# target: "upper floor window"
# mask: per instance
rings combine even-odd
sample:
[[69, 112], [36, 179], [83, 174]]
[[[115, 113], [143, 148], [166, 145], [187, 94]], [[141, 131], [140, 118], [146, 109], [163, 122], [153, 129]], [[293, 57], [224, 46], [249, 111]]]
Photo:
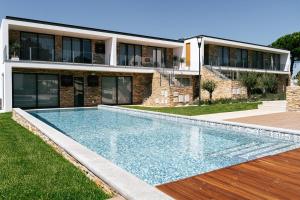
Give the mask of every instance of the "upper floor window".
[[235, 61], [236, 67], [248, 67], [248, 51], [245, 49], [236, 49], [236, 63]]
[[50, 61], [54, 61], [55, 50], [54, 46], [54, 36], [52, 35], [42, 34], [23, 32], [21, 32], [20, 49], [20, 58], [24, 60], [33, 60]]
[[165, 67], [166, 63], [166, 50], [165, 48], [146, 46], [137, 45], [133, 44], [127, 44], [121, 43], [119, 44], [118, 55], [118, 63], [119, 65], [130, 66], [135, 66], [156, 67]]
[[86, 63], [91, 63], [92, 61], [92, 55], [91, 40], [87, 39], [74, 38], [68, 37], [63, 37], [62, 49], [62, 54], [63, 62], [67, 62]]

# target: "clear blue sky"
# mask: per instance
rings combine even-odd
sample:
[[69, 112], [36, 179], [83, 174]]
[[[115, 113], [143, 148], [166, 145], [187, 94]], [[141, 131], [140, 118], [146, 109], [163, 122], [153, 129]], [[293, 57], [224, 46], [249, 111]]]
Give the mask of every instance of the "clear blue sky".
[[144, 0], [47, 0], [1, 0], [0, 11], [1, 19], [7, 15], [28, 18], [57, 22], [79, 25], [126, 32], [169, 38], [175, 39], [202, 34], [268, 45], [277, 38], [285, 34], [300, 31], [300, 0], [209, 0], [205, 1], [199, 0]]

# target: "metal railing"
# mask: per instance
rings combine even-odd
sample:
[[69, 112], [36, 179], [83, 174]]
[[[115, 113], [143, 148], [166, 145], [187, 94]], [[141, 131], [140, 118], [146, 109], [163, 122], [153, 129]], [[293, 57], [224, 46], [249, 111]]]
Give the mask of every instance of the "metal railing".
[[212, 59], [214, 60], [209, 60], [208, 64], [206, 61], [205, 65], [210, 67], [219, 68], [240, 68], [244, 69], [263, 70], [280, 71], [284, 71], [285, 69], [285, 64], [272, 64], [272, 63], [268, 61], [264, 61], [262, 64], [258, 65], [253, 65], [249, 64], [249, 62], [233, 60], [231, 58], [230, 62], [229, 62], [225, 64], [220, 62], [220, 60], [216, 59]]
[[[63, 50], [58, 53], [53, 49], [43, 49], [34, 47], [30, 47], [27, 49], [21, 50], [19, 60], [26, 61], [35, 61], [56, 62], [60, 62], [75, 63], [96, 64], [104, 64], [109, 65], [110, 55], [108, 57], [108, 63], [105, 62], [105, 54], [90, 52]], [[12, 60], [12, 55], [11, 58]]]

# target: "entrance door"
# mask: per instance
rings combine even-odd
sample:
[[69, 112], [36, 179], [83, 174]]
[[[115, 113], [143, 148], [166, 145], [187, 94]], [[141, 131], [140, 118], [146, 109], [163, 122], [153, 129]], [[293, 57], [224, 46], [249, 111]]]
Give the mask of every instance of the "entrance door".
[[84, 105], [84, 78], [82, 77], [74, 77], [74, 106], [77, 107], [83, 107]]

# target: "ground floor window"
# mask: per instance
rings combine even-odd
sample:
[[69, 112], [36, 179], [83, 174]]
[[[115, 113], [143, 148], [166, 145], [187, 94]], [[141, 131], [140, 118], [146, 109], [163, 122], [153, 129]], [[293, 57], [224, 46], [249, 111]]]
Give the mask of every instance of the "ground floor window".
[[23, 73], [13, 73], [13, 107], [30, 108], [36, 108], [55, 107], [59, 107], [59, 92], [58, 75], [52, 74], [45, 74]]
[[111, 76], [107, 77], [102, 77], [101, 89], [102, 93], [102, 104], [131, 104], [132, 102], [132, 77], [126, 76], [122, 76], [118, 77], [114, 76]]

